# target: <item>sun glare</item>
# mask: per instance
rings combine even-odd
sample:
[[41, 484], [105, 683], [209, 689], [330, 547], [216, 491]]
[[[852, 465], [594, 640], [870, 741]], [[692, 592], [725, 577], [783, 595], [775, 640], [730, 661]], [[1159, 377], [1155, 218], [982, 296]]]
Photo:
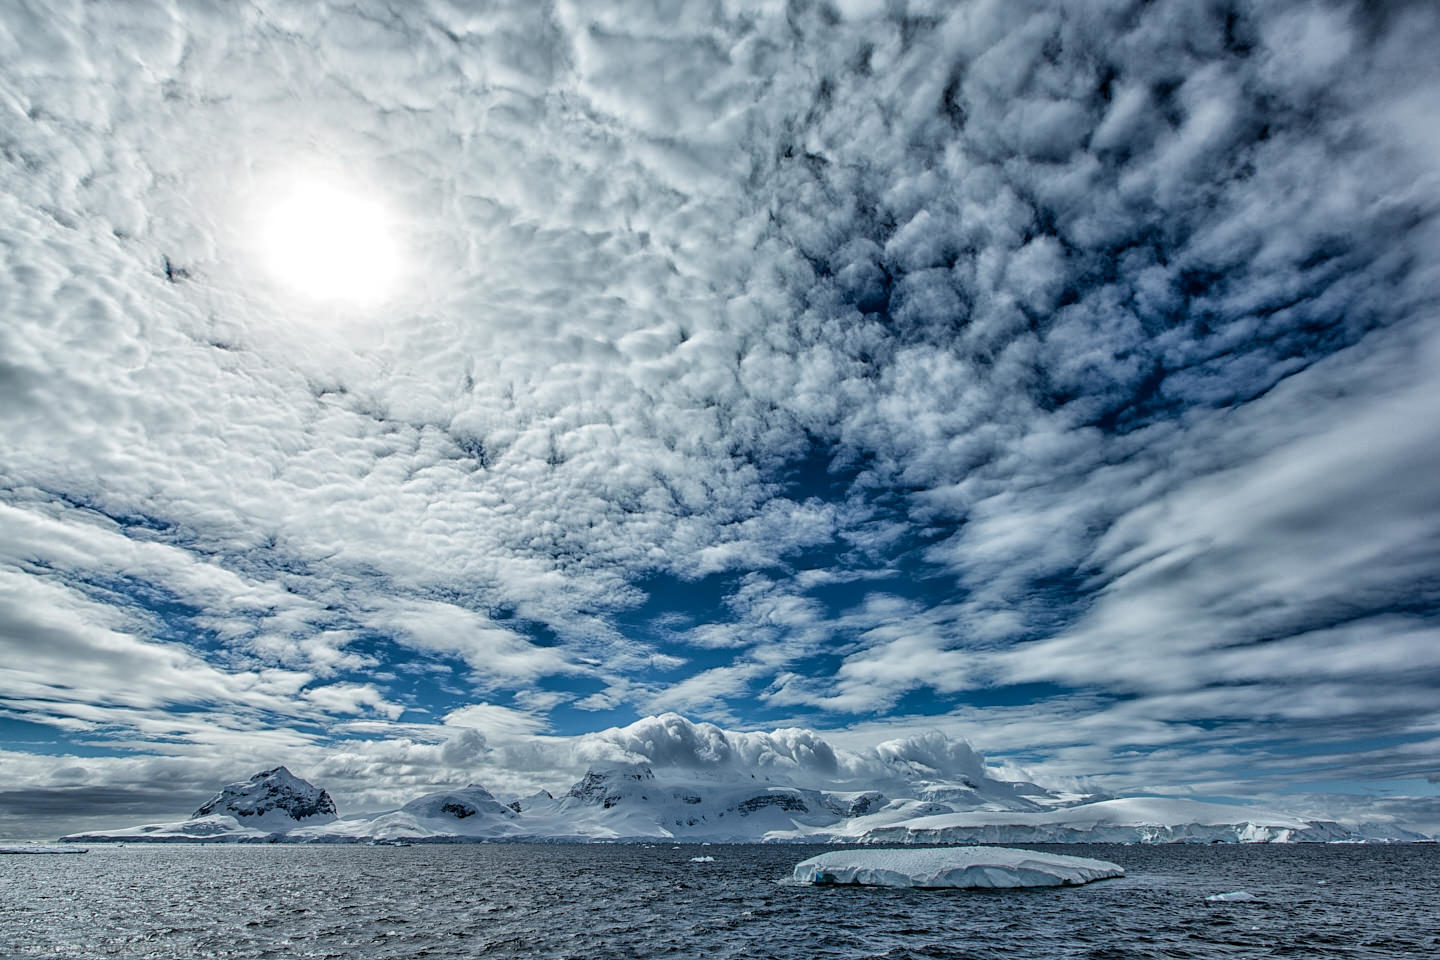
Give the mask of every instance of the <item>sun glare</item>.
[[262, 222], [261, 252], [272, 275], [286, 287], [313, 300], [373, 304], [390, 294], [399, 269], [393, 226], [381, 203], [321, 181], [305, 181], [281, 194]]

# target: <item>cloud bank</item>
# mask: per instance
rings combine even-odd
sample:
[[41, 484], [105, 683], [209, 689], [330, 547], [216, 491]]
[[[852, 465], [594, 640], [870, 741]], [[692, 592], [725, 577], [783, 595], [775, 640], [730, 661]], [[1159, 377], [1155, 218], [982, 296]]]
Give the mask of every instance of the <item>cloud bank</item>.
[[[1036, 770], [1136, 787], [1419, 782], [1436, 774], [1437, 456], [1440, 144], [1433, 121], [1440, 19], [1427, 4], [1267, 3], [609, 3], [224, 4], [7, 4], [0, 22], [0, 641], [0, 734], [37, 789], [93, 753], [175, 772], [218, 748], [352, 760], [450, 750], [451, 760], [542, 736], [577, 736], [669, 710], [743, 729], [825, 728], [842, 742], [938, 728]], [[396, 295], [361, 306], [305, 302], [265, 271], [260, 222], [287, 185], [315, 175], [384, 200], [398, 222]], [[805, 770], [831, 762], [813, 735], [705, 735], [683, 749]], [[635, 733], [594, 742], [635, 754]]]

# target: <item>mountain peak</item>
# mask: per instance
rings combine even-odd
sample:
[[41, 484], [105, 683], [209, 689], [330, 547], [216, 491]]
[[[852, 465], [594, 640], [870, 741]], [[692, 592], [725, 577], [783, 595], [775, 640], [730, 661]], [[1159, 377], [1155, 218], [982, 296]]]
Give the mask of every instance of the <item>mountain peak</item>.
[[258, 772], [248, 780], [231, 783], [195, 811], [192, 820], [218, 814], [232, 816], [244, 826], [288, 828], [302, 822], [321, 823], [333, 821], [337, 813], [334, 802], [327, 792], [294, 775], [284, 765]]
[[400, 808], [401, 812], [424, 819], [435, 819], [468, 820], [473, 817], [480, 817], [475, 822], [498, 819], [510, 819], [516, 815], [512, 808], [497, 801], [487, 789], [480, 784], [472, 783], [458, 790], [445, 790], [425, 795], [410, 801]]
[[644, 784], [655, 779], [654, 771], [646, 764], [628, 764], [601, 768], [592, 768], [564, 795], [590, 805], [598, 804], [607, 809], [616, 805], [633, 792], [634, 784]]

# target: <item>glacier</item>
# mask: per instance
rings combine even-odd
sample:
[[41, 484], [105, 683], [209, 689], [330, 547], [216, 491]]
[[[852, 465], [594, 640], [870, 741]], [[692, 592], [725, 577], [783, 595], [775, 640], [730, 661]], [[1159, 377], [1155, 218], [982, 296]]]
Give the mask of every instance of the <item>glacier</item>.
[[1117, 864], [1096, 859], [997, 847], [970, 846], [945, 848], [848, 850], [827, 853], [802, 861], [792, 870], [795, 882], [819, 884], [848, 884], [927, 888], [1002, 888], [1077, 885], [1101, 879], [1124, 876], [1125, 870]]

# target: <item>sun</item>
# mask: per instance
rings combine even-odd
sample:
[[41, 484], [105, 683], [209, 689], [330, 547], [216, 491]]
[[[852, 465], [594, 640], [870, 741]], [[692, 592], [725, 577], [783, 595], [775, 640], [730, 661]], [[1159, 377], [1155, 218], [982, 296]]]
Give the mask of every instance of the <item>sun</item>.
[[383, 301], [391, 294], [399, 271], [400, 252], [395, 241], [395, 227], [385, 207], [378, 200], [320, 179], [305, 179], [282, 189], [263, 217], [258, 245], [268, 271], [283, 287], [312, 300], [368, 305]]

